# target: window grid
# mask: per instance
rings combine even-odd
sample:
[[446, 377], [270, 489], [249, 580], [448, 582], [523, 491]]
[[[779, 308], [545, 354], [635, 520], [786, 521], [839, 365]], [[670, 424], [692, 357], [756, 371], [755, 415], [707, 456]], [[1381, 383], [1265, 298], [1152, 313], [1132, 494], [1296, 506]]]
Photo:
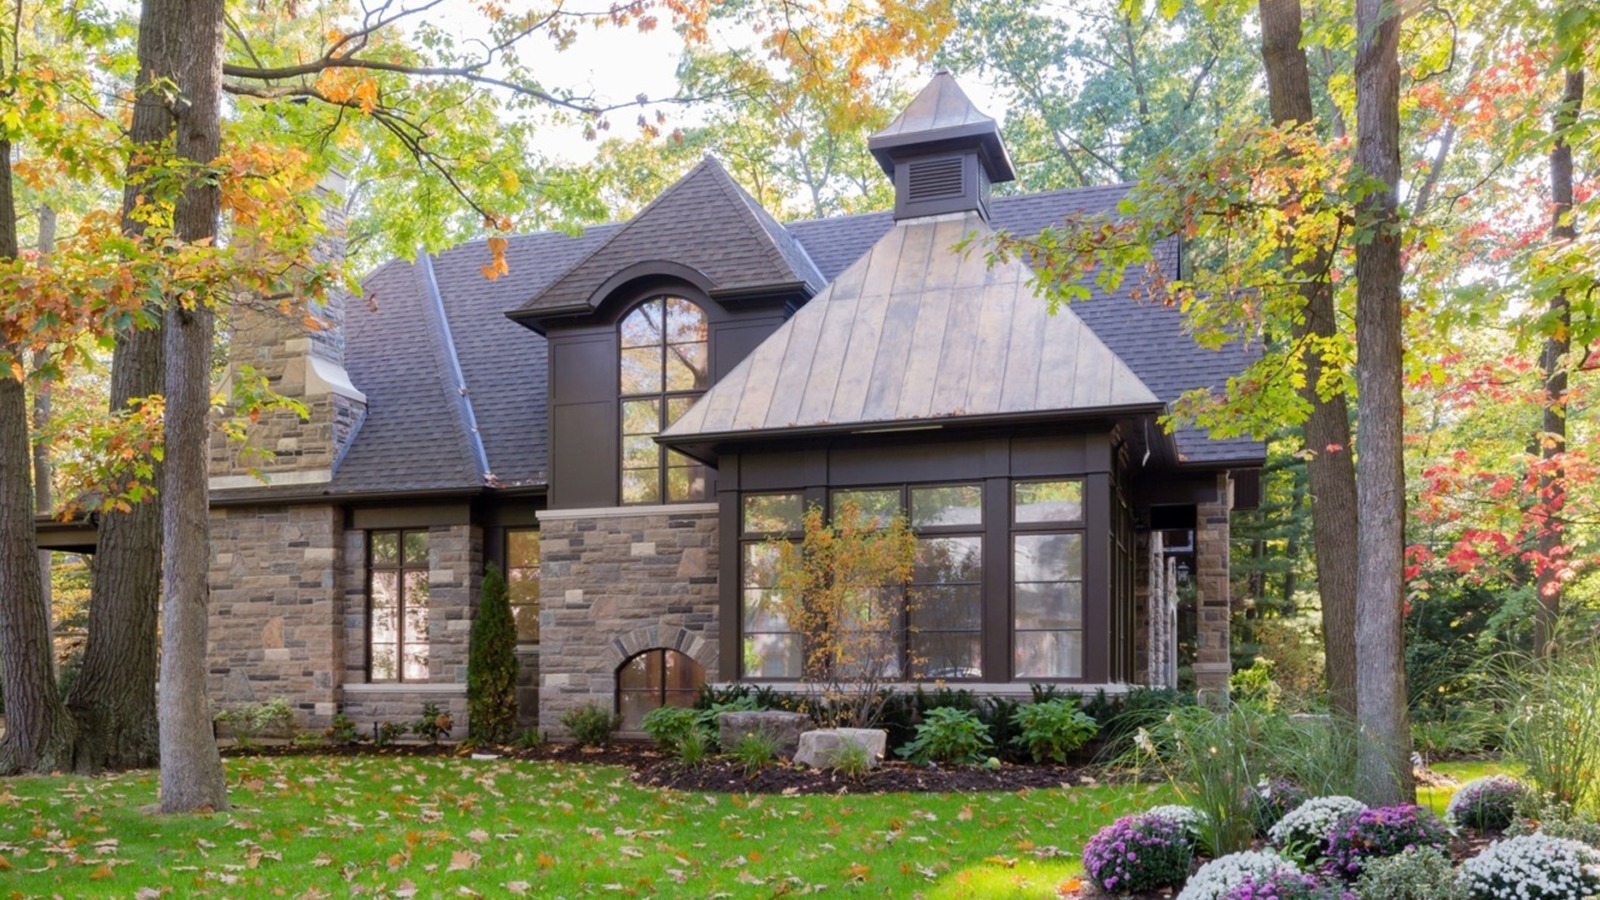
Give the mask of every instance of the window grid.
[[427, 681], [429, 677], [429, 630], [428, 533], [425, 529], [402, 529], [367, 532], [367, 667], [369, 681], [374, 683]]
[[541, 554], [538, 529], [506, 529], [505, 574], [509, 599], [516, 627], [518, 645], [537, 645], [539, 641], [540, 585]]
[[[1011, 574], [1013, 650], [1013, 678], [1032, 681], [1077, 680], [1084, 676], [1086, 525], [1083, 503], [1083, 479], [1014, 480], [1010, 492], [1012, 570]], [[1047, 605], [1053, 598], [1059, 605], [1053, 617]]]
[[701, 307], [680, 296], [657, 296], [636, 306], [619, 324], [620, 501], [625, 505], [702, 501], [707, 496], [707, 467], [657, 444], [653, 438], [676, 421], [709, 387], [709, 347], [707, 319]]
[[781, 680], [798, 680], [803, 674], [803, 649], [800, 636], [783, 617], [769, 608], [768, 603], [774, 593], [770, 572], [759, 567], [770, 553], [766, 548], [776, 541], [799, 542], [803, 537], [804, 497], [798, 492], [745, 494], [740, 501], [740, 628], [741, 670], [748, 677]]

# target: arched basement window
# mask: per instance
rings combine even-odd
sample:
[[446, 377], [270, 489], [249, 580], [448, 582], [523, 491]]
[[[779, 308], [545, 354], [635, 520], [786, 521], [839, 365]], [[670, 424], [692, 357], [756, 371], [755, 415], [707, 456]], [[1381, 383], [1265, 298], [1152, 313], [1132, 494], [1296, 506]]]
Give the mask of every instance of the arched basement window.
[[677, 296], [659, 296], [643, 302], [624, 318], [620, 325], [621, 460], [620, 493], [622, 504], [655, 504], [706, 500], [706, 468], [688, 457], [655, 444], [654, 436], [669, 426], [691, 406], [708, 387], [708, 327], [705, 312], [693, 302]]
[[631, 657], [618, 668], [616, 710], [622, 719], [621, 728], [628, 731], [638, 731], [643, 718], [649, 711], [664, 706], [691, 707], [706, 679], [703, 667], [688, 655], [672, 649], [650, 649]]

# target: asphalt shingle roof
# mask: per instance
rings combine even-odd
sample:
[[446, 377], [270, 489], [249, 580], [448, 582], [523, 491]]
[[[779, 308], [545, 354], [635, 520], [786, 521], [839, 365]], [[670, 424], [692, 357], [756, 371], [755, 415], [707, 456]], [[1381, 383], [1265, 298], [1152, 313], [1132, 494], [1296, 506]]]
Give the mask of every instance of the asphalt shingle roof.
[[[510, 237], [506, 252], [511, 274], [490, 281], [479, 272], [490, 256], [483, 241], [460, 245], [430, 259], [427, 266], [404, 260], [390, 261], [365, 279], [366, 298], [353, 300], [346, 314], [346, 363], [352, 382], [369, 397], [366, 416], [329, 489], [341, 493], [541, 485], [548, 482], [547, 371], [545, 338], [505, 318], [564, 277], [593, 264], [603, 247], [612, 267], [622, 259], [609, 253], [624, 224], [590, 227], [580, 235], [546, 232]], [[1169, 402], [1193, 387], [1220, 387], [1250, 361], [1245, 349], [1201, 350], [1184, 331], [1180, 310], [1131, 298], [1135, 278], [1112, 296], [1098, 290], [1070, 308], [1160, 400]], [[691, 216], [695, 208], [733, 209], [732, 198], [751, 213], [719, 218], [757, 226], [767, 239], [740, 243], [761, 248], [765, 270], [822, 287], [867, 253], [894, 225], [891, 213], [873, 213], [778, 225], [735, 184], [732, 195], [714, 178], [702, 185], [716, 188], [679, 213]], [[1071, 214], [1108, 210], [1124, 196], [1125, 185], [994, 198], [991, 211], [994, 228], [1028, 235]], [[1191, 429], [1177, 434], [1179, 452], [1188, 463], [1250, 465], [1262, 459], [1263, 446], [1248, 440], [1211, 441]], [[684, 249], [682, 220], [667, 227], [637, 231], [639, 259], [673, 259]], [[695, 244], [716, 249], [718, 237], [697, 237]], [[1176, 245], [1160, 248], [1175, 267]], [[453, 359], [442, 337], [446, 332], [453, 338]]]

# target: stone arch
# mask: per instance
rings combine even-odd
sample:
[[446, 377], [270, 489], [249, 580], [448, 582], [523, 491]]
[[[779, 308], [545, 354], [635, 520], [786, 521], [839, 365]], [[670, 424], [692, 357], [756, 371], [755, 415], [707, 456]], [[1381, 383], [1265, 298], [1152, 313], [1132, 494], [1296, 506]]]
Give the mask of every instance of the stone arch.
[[705, 670], [708, 682], [717, 680], [720, 675], [716, 642], [702, 633], [665, 625], [652, 625], [635, 629], [614, 639], [606, 646], [605, 655], [606, 668], [614, 675], [624, 662], [644, 651], [654, 649], [668, 649], [680, 651], [693, 659]]

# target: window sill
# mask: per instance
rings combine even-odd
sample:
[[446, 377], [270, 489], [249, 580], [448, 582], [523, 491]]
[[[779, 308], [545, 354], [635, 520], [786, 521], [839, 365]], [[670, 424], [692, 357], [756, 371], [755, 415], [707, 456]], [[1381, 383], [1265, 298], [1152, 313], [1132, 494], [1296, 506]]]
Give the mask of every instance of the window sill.
[[[1039, 680], [997, 683], [972, 681], [947, 680], [943, 681], [903, 682], [880, 683], [874, 686], [910, 694], [920, 687], [925, 691], [940, 687], [970, 692], [976, 695], [1031, 698], [1034, 686], [1054, 686], [1062, 693], [1088, 696], [1103, 690], [1107, 695], [1116, 696], [1140, 686], [1132, 683], [1095, 683], [1060, 680]], [[782, 694], [798, 694], [823, 690], [825, 686], [793, 681], [746, 680], [737, 682], [711, 684], [712, 688], [720, 690], [739, 685], [755, 688], [766, 688]]]
[[345, 693], [358, 695], [363, 694], [377, 695], [390, 694], [420, 694], [465, 695], [467, 686], [463, 683], [399, 682], [395, 683], [348, 683], [343, 686]]

